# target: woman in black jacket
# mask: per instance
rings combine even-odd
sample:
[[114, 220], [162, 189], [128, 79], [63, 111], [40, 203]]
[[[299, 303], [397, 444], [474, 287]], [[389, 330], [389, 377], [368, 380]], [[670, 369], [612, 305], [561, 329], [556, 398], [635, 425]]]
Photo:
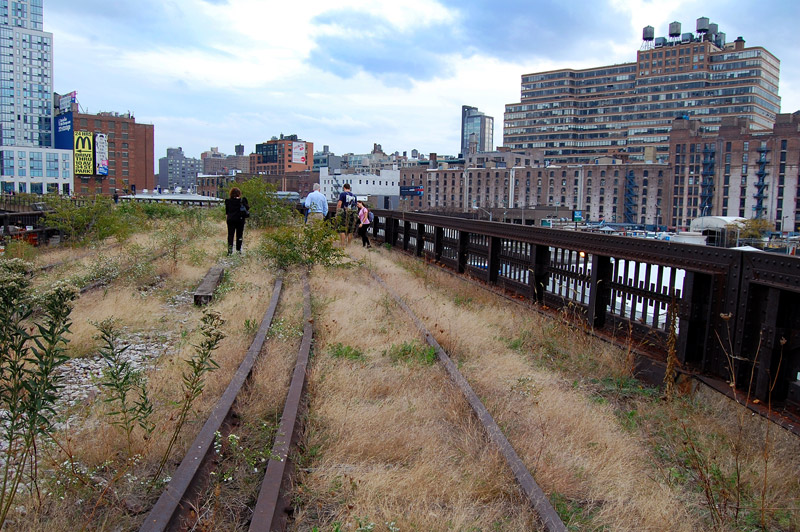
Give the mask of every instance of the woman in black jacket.
[[230, 196], [225, 202], [226, 217], [228, 232], [228, 256], [232, 253], [233, 249], [234, 233], [236, 236], [236, 248], [237, 252], [241, 252], [243, 237], [243, 231], [245, 223], [245, 219], [249, 216], [249, 205], [247, 199], [242, 197], [240, 188], [234, 187], [230, 189]]

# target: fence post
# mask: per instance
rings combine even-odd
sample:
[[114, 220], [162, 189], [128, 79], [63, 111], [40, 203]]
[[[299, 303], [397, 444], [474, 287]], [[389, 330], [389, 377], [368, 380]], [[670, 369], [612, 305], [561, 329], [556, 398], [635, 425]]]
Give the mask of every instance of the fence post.
[[466, 270], [468, 262], [468, 246], [470, 237], [470, 233], [463, 231], [459, 231], [458, 256], [457, 255], [458, 265], [458, 273], [463, 274]]
[[608, 304], [610, 300], [612, 273], [611, 259], [607, 256], [592, 255], [592, 270], [588, 314], [587, 318], [590, 326], [594, 328], [602, 328], [605, 324]]
[[444, 242], [444, 228], [436, 226], [434, 228], [434, 260], [438, 262], [441, 260], [443, 250]]
[[500, 268], [500, 256], [501, 238], [497, 237], [489, 237], [488, 262], [488, 282], [491, 284], [497, 284], [499, 268]]
[[532, 245], [531, 268], [532, 277], [531, 286], [531, 299], [539, 304], [543, 304], [545, 291], [549, 280], [548, 267], [550, 263], [550, 247], [545, 245]]
[[425, 225], [421, 223], [416, 223], [416, 242], [415, 255], [419, 257], [424, 255], [425, 233]]

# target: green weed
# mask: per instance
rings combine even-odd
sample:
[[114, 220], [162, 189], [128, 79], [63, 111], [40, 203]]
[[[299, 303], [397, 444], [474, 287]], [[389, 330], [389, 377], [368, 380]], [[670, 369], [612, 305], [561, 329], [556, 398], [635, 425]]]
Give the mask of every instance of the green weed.
[[337, 343], [330, 346], [329, 354], [335, 358], [342, 358], [350, 360], [356, 360], [361, 361], [365, 359], [365, 357], [362, 351], [356, 348], [341, 343]]
[[387, 350], [383, 352], [383, 356], [388, 356], [394, 362], [403, 362], [409, 364], [415, 363], [425, 365], [432, 365], [436, 362], [437, 358], [436, 352], [434, 348], [430, 346], [426, 346], [417, 341], [411, 341], [399, 345], [394, 344]]

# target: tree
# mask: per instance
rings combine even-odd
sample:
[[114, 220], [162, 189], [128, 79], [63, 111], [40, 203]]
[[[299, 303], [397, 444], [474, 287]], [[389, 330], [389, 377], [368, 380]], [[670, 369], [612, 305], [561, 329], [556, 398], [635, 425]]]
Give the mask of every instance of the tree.
[[249, 224], [256, 227], [281, 226], [288, 222], [295, 212], [294, 205], [282, 200], [276, 194], [277, 189], [274, 185], [268, 184], [256, 177], [240, 183], [234, 182], [230, 183], [226, 190], [226, 197], [230, 196], [228, 191], [233, 187], [239, 188], [242, 193], [242, 197], [247, 198], [250, 209]]

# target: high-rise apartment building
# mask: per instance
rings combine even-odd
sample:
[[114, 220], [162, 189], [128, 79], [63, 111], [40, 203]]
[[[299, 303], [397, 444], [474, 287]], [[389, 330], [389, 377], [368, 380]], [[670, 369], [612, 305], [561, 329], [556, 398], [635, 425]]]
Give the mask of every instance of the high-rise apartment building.
[[489, 152], [493, 150], [493, 117], [487, 116], [474, 107], [464, 105], [462, 109], [461, 136], [461, 156], [464, 157], [471, 153], [478, 153]]
[[741, 36], [732, 43], [725, 43], [725, 35], [705, 18], [699, 18], [696, 33], [681, 33], [679, 22], [670, 23], [668, 37], [655, 38], [652, 26], [644, 27], [642, 48], [637, 52], [635, 62], [579, 70], [565, 69], [522, 75], [520, 103], [506, 104], [504, 123], [504, 146], [514, 149], [543, 148], [549, 161], [561, 163], [590, 162], [599, 155], [609, 154], [640, 161], [665, 161], [669, 151], [669, 134], [673, 119], [679, 117], [699, 119], [707, 132], [717, 131], [724, 118], [747, 118], [752, 129], [771, 129], [780, 110], [778, 91], [780, 61], [763, 47], [746, 47]]
[[177, 186], [186, 189], [196, 186], [197, 175], [203, 172], [203, 161], [199, 159], [186, 157], [183, 152], [182, 147], [176, 148], [168, 148], [166, 157], [159, 158], [159, 174], [158, 185], [163, 189], [173, 189]]
[[43, 31], [43, 0], [30, 0], [17, 2], [0, 2], [0, 191], [5, 192], [71, 194], [73, 164], [71, 150], [54, 150], [53, 108], [53, 35]]

